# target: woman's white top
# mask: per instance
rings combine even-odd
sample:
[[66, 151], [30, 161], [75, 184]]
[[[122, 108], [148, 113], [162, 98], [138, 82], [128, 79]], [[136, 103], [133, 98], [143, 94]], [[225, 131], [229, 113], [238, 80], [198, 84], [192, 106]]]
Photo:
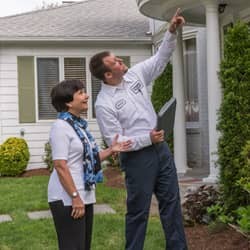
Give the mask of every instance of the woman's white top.
[[[81, 198], [85, 204], [91, 204], [96, 202], [95, 191], [95, 187], [93, 184], [93, 189], [89, 191], [84, 191], [84, 182], [83, 159], [83, 145], [80, 139], [74, 130], [69, 123], [61, 119], [57, 119], [53, 124], [50, 133], [50, 143], [52, 150], [52, 160], [66, 160], [70, 173], [72, 177], [77, 190]], [[49, 180], [48, 189], [48, 202], [54, 202], [52, 201], [62, 200], [65, 206], [68, 206], [72, 205], [72, 199], [62, 185], [59, 179], [56, 169], [54, 168]]]

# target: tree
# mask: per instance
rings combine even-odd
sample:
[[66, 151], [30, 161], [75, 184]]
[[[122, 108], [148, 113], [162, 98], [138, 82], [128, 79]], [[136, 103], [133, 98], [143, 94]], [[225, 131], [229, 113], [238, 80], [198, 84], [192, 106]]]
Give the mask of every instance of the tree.
[[218, 128], [221, 134], [218, 145], [218, 150], [219, 158], [218, 162], [220, 167], [220, 183], [223, 199], [225, 212], [229, 214], [231, 213], [240, 206], [248, 205], [249, 201], [249, 195], [247, 192], [243, 192], [239, 185], [237, 185], [238, 180], [243, 177], [241, 169], [244, 168], [244, 161], [241, 153], [248, 140], [250, 140], [250, 36], [247, 25], [239, 22], [233, 28], [229, 29], [225, 39], [224, 59], [221, 63], [221, 68], [219, 74], [223, 90], [223, 97], [221, 107], [219, 113], [219, 117]]

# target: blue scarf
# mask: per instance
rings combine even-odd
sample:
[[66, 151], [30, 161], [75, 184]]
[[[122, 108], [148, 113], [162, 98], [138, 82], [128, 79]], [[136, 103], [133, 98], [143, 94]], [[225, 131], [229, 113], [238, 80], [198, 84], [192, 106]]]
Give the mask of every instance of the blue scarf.
[[[97, 182], [101, 182], [103, 177], [102, 178], [101, 163], [100, 165], [99, 151], [98, 147], [93, 137], [87, 128], [88, 124], [87, 121], [68, 112], [62, 112], [58, 114], [58, 119], [61, 119], [67, 121], [72, 127], [73, 128], [80, 139], [83, 145], [83, 164], [84, 178], [85, 190], [90, 191], [93, 184]], [[82, 133], [81, 129], [84, 131], [88, 138], [88, 140], [87, 139], [83, 132]], [[88, 141], [89, 140], [90, 144]]]

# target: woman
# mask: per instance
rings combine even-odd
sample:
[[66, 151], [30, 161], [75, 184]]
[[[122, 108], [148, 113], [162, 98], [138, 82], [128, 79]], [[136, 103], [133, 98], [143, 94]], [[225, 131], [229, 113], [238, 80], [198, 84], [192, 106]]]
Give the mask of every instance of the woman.
[[52, 154], [54, 169], [51, 175], [48, 186], [48, 200], [52, 214], [57, 234], [59, 250], [90, 250], [93, 219], [93, 205], [96, 201], [95, 192], [96, 172], [100, 166], [100, 162], [114, 153], [129, 150], [131, 142], [129, 141], [121, 143], [117, 142], [117, 135], [114, 139], [111, 147], [99, 152], [96, 144], [92, 136], [87, 129], [87, 122], [80, 118], [80, 114], [88, 109], [88, 96], [85, 91], [85, 87], [83, 82], [79, 80], [65, 80], [56, 85], [52, 90], [51, 94], [52, 104], [59, 113], [58, 118], [52, 126], [50, 134], [50, 142], [52, 149]]

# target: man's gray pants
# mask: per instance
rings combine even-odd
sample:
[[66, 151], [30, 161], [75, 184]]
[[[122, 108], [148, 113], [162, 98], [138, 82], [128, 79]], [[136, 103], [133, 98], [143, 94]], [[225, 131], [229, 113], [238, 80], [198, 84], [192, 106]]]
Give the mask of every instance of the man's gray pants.
[[182, 250], [187, 249], [187, 247], [183, 225], [180, 204], [180, 200], [178, 183], [176, 169], [173, 158], [166, 143], [158, 143], [140, 150], [121, 154], [121, 161], [122, 169], [125, 171], [127, 192], [127, 203], [126, 226], [126, 250], [143, 250], [144, 242], [148, 219], [152, 195], [154, 193], [158, 201], [160, 217], [165, 235], [167, 250]]

